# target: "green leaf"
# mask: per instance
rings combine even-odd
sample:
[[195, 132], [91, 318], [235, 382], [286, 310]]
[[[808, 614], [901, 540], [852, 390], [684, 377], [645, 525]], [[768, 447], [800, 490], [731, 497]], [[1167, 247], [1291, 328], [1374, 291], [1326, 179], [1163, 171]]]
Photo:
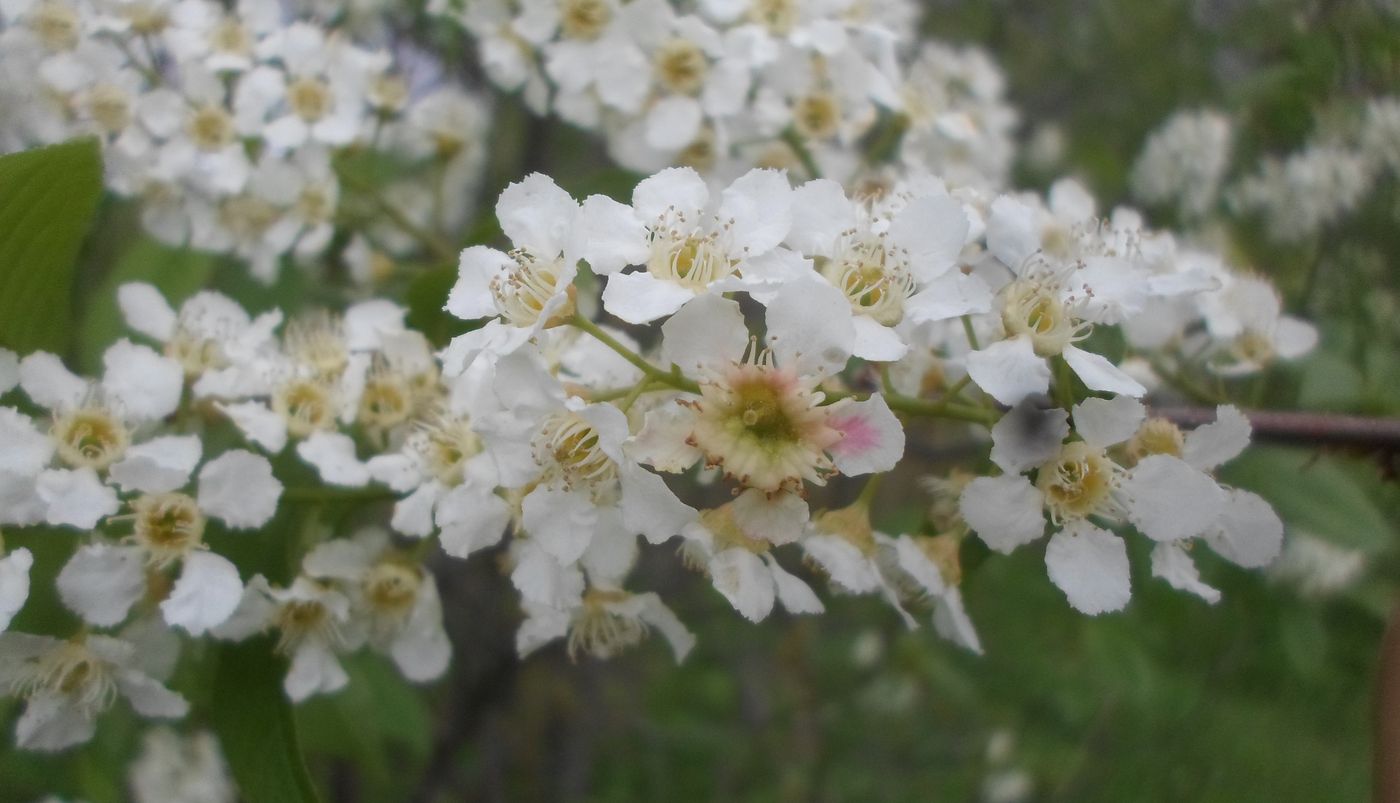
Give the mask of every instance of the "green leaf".
[[96, 140], [86, 139], [0, 157], [0, 344], [22, 353], [42, 349], [63, 351], [71, 331], [73, 275], [76, 259], [102, 192], [102, 166]]
[[318, 797], [301, 753], [291, 706], [281, 687], [288, 663], [275, 653], [272, 638], [263, 637], [239, 644], [220, 646], [210, 709], [211, 721], [222, 745], [228, 764], [245, 800], [285, 803], [315, 803]]
[[128, 249], [92, 295], [83, 315], [79, 331], [79, 367], [92, 375], [100, 371], [102, 354], [113, 342], [129, 334], [117, 302], [118, 287], [129, 282], [147, 282], [158, 288], [174, 308], [205, 285], [215, 264], [215, 257], [211, 254], [167, 247], [153, 240], [142, 239]]
[[1287, 524], [1344, 547], [1374, 553], [1391, 548], [1395, 541], [1395, 531], [1376, 503], [1374, 475], [1368, 477], [1366, 465], [1306, 450], [1255, 446], [1222, 470], [1222, 476], [1231, 483], [1256, 492], [1269, 501]]

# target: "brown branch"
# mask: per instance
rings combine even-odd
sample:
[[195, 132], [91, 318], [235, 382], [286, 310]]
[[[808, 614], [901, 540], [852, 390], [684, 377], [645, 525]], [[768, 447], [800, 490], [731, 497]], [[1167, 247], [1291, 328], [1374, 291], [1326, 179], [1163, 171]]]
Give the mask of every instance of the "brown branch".
[[1382, 642], [1376, 679], [1375, 734], [1373, 753], [1373, 795], [1376, 803], [1400, 803], [1400, 606], [1392, 614]]
[[[1343, 447], [1375, 452], [1392, 453], [1400, 452], [1400, 417], [1371, 417], [1328, 413], [1255, 410], [1245, 412], [1253, 427], [1255, 440], [1294, 445]], [[1157, 407], [1151, 412], [1181, 425], [1196, 426], [1212, 422], [1216, 416], [1215, 409], [1203, 407]]]

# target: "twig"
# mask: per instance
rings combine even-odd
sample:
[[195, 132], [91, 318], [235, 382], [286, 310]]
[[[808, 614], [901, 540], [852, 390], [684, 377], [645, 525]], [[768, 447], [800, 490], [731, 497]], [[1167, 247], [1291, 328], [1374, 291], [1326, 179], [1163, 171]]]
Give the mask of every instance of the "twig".
[[[1400, 417], [1370, 417], [1340, 414], [1265, 410], [1244, 411], [1252, 426], [1257, 440], [1294, 445], [1351, 447], [1380, 452], [1400, 452]], [[1153, 409], [1153, 414], [1183, 425], [1196, 426], [1213, 421], [1216, 416], [1215, 409], [1202, 407], [1164, 407]]]
[[1378, 803], [1400, 803], [1400, 606], [1392, 612], [1382, 643], [1376, 679], [1374, 722], [1375, 731], [1373, 753], [1373, 799]]

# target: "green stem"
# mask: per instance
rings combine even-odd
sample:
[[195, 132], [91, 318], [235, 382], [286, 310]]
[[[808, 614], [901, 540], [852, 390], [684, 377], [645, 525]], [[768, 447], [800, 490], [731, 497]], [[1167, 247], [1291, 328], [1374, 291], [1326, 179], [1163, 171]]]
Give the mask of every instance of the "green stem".
[[881, 479], [885, 475], [882, 473], [873, 473], [869, 478], [863, 487], [854, 504], [864, 506], [867, 510], [871, 507]]
[[969, 345], [974, 350], [979, 350], [980, 348], [973, 324], [969, 315], [962, 315], [961, 319], [963, 326]]
[[810, 151], [801, 136], [792, 128], [786, 128], [781, 135], [782, 140], [792, 149], [811, 179], [821, 178], [822, 174]]
[[614, 351], [640, 370], [650, 379], [670, 387], [696, 394], [700, 393], [699, 384], [683, 376], [678, 370], [664, 371], [653, 365], [581, 314], [575, 313], [569, 321], [570, 324], [587, 333]]
[[911, 398], [896, 394], [886, 396], [886, 402], [891, 410], [913, 416], [959, 420], [990, 426], [998, 420], [999, 416], [995, 411], [966, 404], [953, 404], [946, 398], [937, 402]]

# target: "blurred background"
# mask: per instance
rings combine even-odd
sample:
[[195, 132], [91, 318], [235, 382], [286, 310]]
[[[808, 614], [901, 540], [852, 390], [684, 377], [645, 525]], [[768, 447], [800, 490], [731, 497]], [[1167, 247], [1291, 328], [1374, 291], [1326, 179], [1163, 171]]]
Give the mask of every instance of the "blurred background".
[[[1203, 578], [1225, 594], [1215, 607], [1149, 579], [1146, 550], [1133, 553], [1134, 599], [1125, 613], [1089, 618], [1073, 612], [1045, 576], [1043, 557], [1034, 547], [986, 562], [965, 554], [964, 594], [987, 654], [973, 657], [926, 631], [911, 632], [878, 600], [830, 597], [828, 615], [806, 619], [777, 614], [758, 627], [741, 620], [701, 577], [683, 572], [664, 546], [645, 555], [637, 590], [661, 589], [700, 643], [679, 669], [656, 639], [611, 661], [570, 660], [558, 644], [522, 662], [514, 657], [515, 602], [490, 553], [439, 568], [455, 661], [448, 678], [420, 692], [406, 687], [382, 658], [364, 654], [350, 661], [350, 688], [296, 708], [296, 725], [319, 786], [332, 801], [558, 800], [563, 801], [1353, 801], [1369, 797], [1374, 671], [1382, 633], [1396, 599], [1400, 510], [1394, 455], [1260, 445], [1226, 470], [1224, 479], [1268, 497], [1288, 523], [1289, 544], [1279, 566], [1255, 575], [1200, 554]], [[1179, 109], [1213, 110], [1231, 119], [1234, 140], [1225, 184], [1287, 172], [1286, 160], [1317, 146], [1351, 142], [1371, 99], [1400, 94], [1400, 4], [1392, 0], [928, 0], [925, 27], [930, 38], [984, 47], [1006, 72], [1008, 98], [1021, 111], [1018, 185], [1041, 189], [1059, 175], [1077, 176], [1098, 194], [1102, 210], [1143, 200], [1132, 169], [1149, 138]], [[1281, 232], [1240, 193], [1201, 215], [1146, 203], [1153, 224], [1185, 227], [1276, 280], [1290, 310], [1316, 321], [1324, 339], [1313, 356], [1272, 373], [1255, 391], [1259, 407], [1400, 416], [1400, 190], [1392, 174], [1337, 188], [1297, 183], [1292, 191], [1348, 195], [1345, 207], [1312, 229]], [[139, 723], [113, 711], [91, 744], [56, 759], [15, 752], [9, 738], [0, 743], [0, 801], [126, 799], [126, 766], [139, 747]], [[530, 119], [514, 98], [500, 97], [486, 199], [527, 170], [547, 170], [572, 192], [626, 192], [636, 178], [611, 167], [593, 142], [559, 123]], [[140, 239], [131, 215], [114, 207], [83, 258], [89, 291], [78, 365], [90, 367], [118, 323], [103, 305], [125, 260], [165, 258]], [[901, 469], [909, 481], [881, 488], [878, 524], [891, 533], [918, 526], [929, 503], [915, 478], [946, 473], [961, 436], [934, 429], [917, 433], [917, 454]], [[268, 289], [227, 271], [170, 264], [194, 288], [206, 279], [254, 309], [316, 295], [293, 270]], [[452, 276], [438, 273], [417, 279], [408, 292], [440, 298]], [[34, 539], [38, 576], [49, 576], [63, 556]], [[832, 503], [851, 498], [855, 488], [829, 488]], [[0, 720], [11, 722], [18, 706], [4, 703]], [[460, 33], [432, 31], [457, 48]]]

